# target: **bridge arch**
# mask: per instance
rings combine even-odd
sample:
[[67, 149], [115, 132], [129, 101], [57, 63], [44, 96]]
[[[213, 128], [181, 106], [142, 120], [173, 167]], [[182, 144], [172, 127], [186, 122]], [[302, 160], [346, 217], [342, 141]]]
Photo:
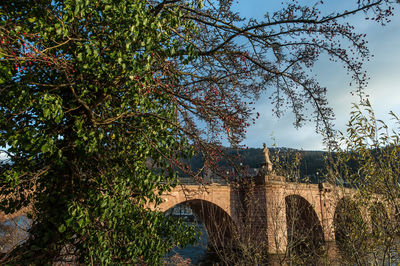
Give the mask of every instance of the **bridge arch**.
[[322, 224], [312, 204], [308, 200], [301, 196], [296, 194], [285, 196], [286, 212], [287, 236], [287, 247], [290, 252], [297, 254], [303, 257], [306, 257], [310, 255], [316, 255], [321, 254], [324, 242], [324, 234]]
[[189, 207], [200, 219], [204, 225], [207, 231], [210, 243], [214, 246], [221, 248], [227, 247], [230, 243], [232, 236], [232, 229], [234, 225], [234, 222], [230, 215], [223, 209], [215, 203], [202, 199], [188, 199], [190, 200], [183, 201], [176, 204], [164, 212], [166, 212], [176, 206], [181, 205]]
[[[232, 212], [232, 208], [231, 204], [232, 198], [231, 189], [229, 186], [225, 186], [211, 185], [206, 187], [197, 185], [186, 185], [184, 186], [179, 186], [172, 190], [171, 192], [163, 194], [163, 202], [155, 208], [160, 211], [164, 212], [173, 207], [179, 204], [192, 200], [201, 200], [212, 203], [220, 208], [235, 220], [235, 216]], [[149, 207], [154, 208], [154, 205]]]
[[371, 221], [371, 225], [372, 233], [375, 235], [379, 233], [379, 229], [383, 227], [384, 228], [388, 228], [382, 224], [389, 222], [389, 218], [386, 210], [384, 206], [381, 202], [375, 202], [371, 207], [370, 205], [369, 212]]
[[363, 250], [363, 245], [365, 241], [368, 237], [368, 226], [363, 217], [362, 213], [354, 200], [347, 196], [339, 199], [336, 205], [334, 217], [333, 222], [334, 226], [336, 243], [338, 247], [340, 252], [350, 253], [346, 256], [355, 257], [362, 255], [356, 253]]

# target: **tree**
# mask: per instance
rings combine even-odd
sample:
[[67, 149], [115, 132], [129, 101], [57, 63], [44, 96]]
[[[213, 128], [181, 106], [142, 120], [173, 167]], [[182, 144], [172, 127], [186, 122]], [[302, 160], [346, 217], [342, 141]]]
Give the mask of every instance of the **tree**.
[[177, 182], [171, 161], [191, 153], [187, 141], [177, 128], [176, 105], [161, 90], [171, 85], [166, 81], [177, 78], [162, 70], [170, 64], [166, 59], [173, 56], [175, 47], [188, 50], [191, 45], [182, 45], [170, 35], [173, 30], [181, 27], [193, 29], [193, 22], [183, 20], [176, 7], [155, 15], [153, 7], [144, 1], [130, 1], [103, 3], [73, 1], [11, 2], [1, 8], [2, 62], [1, 117], [1, 146], [6, 147], [11, 163], [2, 165], [2, 196], [2, 211], [12, 212], [32, 203], [33, 222], [30, 232], [31, 238], [9, 258], [18, 261], [37, 263], [58, 261], [71, 254], [64, 252], [66, 246], [73, 246], [76, 254], [86, 263], [136, 263], [142, 261], [155, 264], [173, 245], [189, 243], [194, 239], [184, 224], [174, 223], [161, 213], [151, 211], [144, 206], [150, 202], [160, 202], [156, 189], [161, 193]]
[[[327, 180], [336, 184], [350, 186], [357, 189], [353, 198], [346, 198], [341, 200], [335, 214], [335, 222], [336, 238], [343, 260], [349, 264], [365, 265], [373, 260], [373, 264], [397, 264], [400, 253], [400, 246], [398, 240], [400, 232], [400, 221], [399, 217], [400, 203], [400, 185], [399, 178], [400, 174], [399, 161], [400, 149], [399, 142], [400, 138], [398, 130], [390, 131], [386, 123], [376, 118], [369, 101], [367, 100], [358, 105], [354, 105], [346, 134], [341, 134], [335, 156], [328, 159], [327, 172]], [[400, 120], [395, 114], [391, 112], [396, 127], [400, 124]]]
[[[267, 14], [264, 21], [249, 20], [245, 22], [230, 10], [231, 1], [190, 1], [169, 0], [161, 1], [130, 0], [97, 2], [77, 0], [35, 1], [3, 1], [0, 11], [0, 145], [8, 156], [8, 163], [1, 165], [1, 211], [12, 213], [31, 204], [33, 221], [29, 240], [7, 256], [7, 260], [33, 263], [59, 261], [69, 250], [86, 263], [159, 263], [160, 257], [174, 245], [184, 245], [196, 239], [186, 227], [147, 207], [159, 203], [161, 194], [178, 183], [176, 168], [198, 177], [198, 172], [191, 171], [181, 161], [197, 152], [203, 154], [205, 165], [219, 174], [217, 160], [223, 156], [220, 143], [224, 135], [234, 147], [239, 144], [252, 117], [251, 99], [257, 98], [262, 91], [273, 89], [274, 113], [279, 116], [286, 103], [296, 116], [295, 126], [300, 126], [306, 119], [304, 111], [308, 104], [315, 110], [313, 117], [319, 130], [331, 131], [332, 113], [325, 96], [325, 90], [307, 73], [322, 51], [345, 64], [357, 83], [360, 93], [365, 84], [362, 63], [369, 55], [363, 35], [355, 34], [351, 25], [339, 21], [359, 12], [365, 12], [383, 24], [392, 14], [391, 0], [373, 0], [359, 1], [355, 9], [336, 14], [321, 15], [318, 4], [309, 7], [290, 2], [273, 14]], [[341, 47], [342, 38], [346, 39], [358, 58]]]

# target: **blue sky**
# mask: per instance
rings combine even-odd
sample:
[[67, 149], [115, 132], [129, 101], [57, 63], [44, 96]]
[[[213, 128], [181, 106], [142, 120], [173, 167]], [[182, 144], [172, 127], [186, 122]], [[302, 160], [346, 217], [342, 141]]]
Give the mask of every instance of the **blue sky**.
[[[400, 115], [400, 5], [397, 5], [391, 23], [383, 27], [379, 24], [371, 21], [365, 20], [362, 15], [353, 17], [348, 20], [351, 24], [355, 26], [358, 33], [366, 33], [370, 51], [375, 56], [364, 66], [370, 78], [366, 92], [370, 97], [370, 101], [378, 118], [390, 123], [389, 110]], [[250, 147], [256, 147], [261, 148], [264, 141], [270, 147], [273, 142], [272, 135], [279, 147], [289, 147], [307, 150], [323, 150], [322, 137], [315, 133], [315, 125], [310, 123], [297, 130], [293, 126], [293, 117], [289, 111], [280, 120], [271, 114], [271, 106], [265, 96], [257, 102], [256, 109], [261, 115], [256, 124], [248, 129], [247, 137], [243, 143]], [[314, 70], [321, 85], [326, 86], [328, 90], [328, 100], [335, 113], [336, 118], [335, 125], [338, 130], [345, 131], [345, 126], [349, 118], [352, 103], [358, 101], [357, 97], [353, 97], [350, 93], [355, 88], [349, 86], [351, 79], [346, 73], [341, 64], [330, 62], [327, 57], [322, 57], [315, 66]], [[232, 7], [243, 16], [261, 19], [265, 13], [280, 9], [282, 0], [241, 0]], [[339, 7], [343, 10], [350, 9], [349, 3], [355, 4], [355, 0], [333, 0], [324, 2], [327, 4], [324, 8], [326, 12], [333, 12], [335, 7]], [[308, 3], [313, 3], [316, 1], [302, 1]]]

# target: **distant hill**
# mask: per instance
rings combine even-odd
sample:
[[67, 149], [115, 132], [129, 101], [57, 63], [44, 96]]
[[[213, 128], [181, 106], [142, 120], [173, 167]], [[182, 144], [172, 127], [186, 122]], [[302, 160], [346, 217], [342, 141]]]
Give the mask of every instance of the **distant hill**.
[[[327, 153], [323, 151], [311, 151], [297, 150], [289, 148], [269, 148], [271, 158], [276, 157], [279, 151], [279, 160], [283, 161], [288, 158], [293, 157], [295, 153], [300, 153], [302, 159], [299, 165], [300, 177], [304, 179], [307, 178], [313, 183], [319, 183], [317, 172], [320, 174], [323, 172], [324, 166], [324, 155]], [[237, 162], [239, 164], [240, 162], [244, 166], [255, 169], [261, 168], [261, 167], [265, 162], [263, 151], [263, 149], [259, 148], [251, 148], [240, 150], [226, 148], [226, 153], [231, 155], [236, 154], [241, 154]], [[190, 162], [192, 169], [197, 170], [202, 168], [204, 162], [201, 156], [197, 155], [192, 158]], [[228, 165], [227, 161], [221, 161], [220, 165], [223, 166]]]
[[[327, 153], [323, 151], [307, 151], [288, 148], [269, 148], [271, 159], [276, 157], [279, 151], [279, 157], [281, 162], [288, 158], [296, 153], [300, 153], [302, 159], [299, 164], [300, 176], [303, 179], [307, 178], [313, 183], [319, 183], [317, 173], [321, 174], [324, 170], [324, 155]], [[232, 155], [240, 154], [237, 164], [241, 164], [246, 167], [253, 169], [260, 169], [265, 162], [264, 156], [262, 148], [251, 148], [239, 150], [229, 148], [225, 148], [225, 153]], [[195, 155], [190, 161], [191, 168], [196, 171], [202, 168], [204, 161], [201, 155]], [[9, 160], [0, 157], [0, 166], [10, 163]], [[223, 160], [219, 163], [222, 167], [230, 165], [226, 161]]]

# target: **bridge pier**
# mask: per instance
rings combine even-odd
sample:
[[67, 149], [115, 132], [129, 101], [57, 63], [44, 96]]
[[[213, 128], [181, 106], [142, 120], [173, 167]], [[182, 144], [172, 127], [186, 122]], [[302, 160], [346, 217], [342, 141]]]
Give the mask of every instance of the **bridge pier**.
[[283, 254], [286, 252], [287, 242], [287, 230], [286, 209], [285, 196], [283, 192], [284, 183], [279, 181], [271, 181], [265, 186], [266, 192], [266, 206], [267, 212], [266, 223], [268, 234], [268, 254]]
[[337, 246], [337, 244], [335, 240], [330, 240], [332, 241], [325, 241], [326, 259], [326, 265], [331, 265], [335, 266], [336, 265], [340, 265], [340, 257], [339, 250]]

